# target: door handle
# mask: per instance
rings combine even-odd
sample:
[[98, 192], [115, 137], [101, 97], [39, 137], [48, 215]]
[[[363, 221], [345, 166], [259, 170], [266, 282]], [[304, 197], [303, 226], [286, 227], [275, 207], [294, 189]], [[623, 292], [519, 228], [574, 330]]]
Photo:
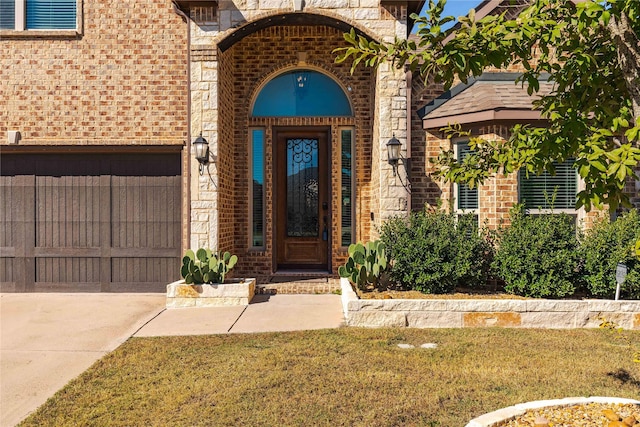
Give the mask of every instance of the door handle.
[[327, 242], [328, 238], [327, 217], [326, 215], [325, 215], [323, 218], [323, 223], [322, 240]]
[[[322, 209], [325, 211], [329, 210], [328, 209], [328, 204], [326, 201], [322, 203]], [[325, 219], [326, 221], [326, 216]]]

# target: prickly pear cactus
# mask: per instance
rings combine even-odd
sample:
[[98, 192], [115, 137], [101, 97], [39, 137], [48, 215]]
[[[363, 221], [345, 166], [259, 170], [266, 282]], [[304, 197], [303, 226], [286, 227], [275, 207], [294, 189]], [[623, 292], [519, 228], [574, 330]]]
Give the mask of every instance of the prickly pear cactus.
[[237, 263], [238, 257], [227, 252], [213, 252], [207, 248], [200, 248], [194, 253], [191, 249], [187, 250], [182, 261], [181, 275], [184, 279], [186, 284], [223, 283], [226, 275]]
[[386, 253], [385, 246], [381, 241], [377, 240], [364, 244], [359, 242], [355, 244], [351, 244], [348, 249], [349, 257], [345, 265], [339, 267], [338, 272], [340, 276], [348, 279], [361, 290], [365, 290], [368, 284], [372, 284], [376, 289], [379, 285], [380, 276], [387, 270], [388, 264], [388, 259]]

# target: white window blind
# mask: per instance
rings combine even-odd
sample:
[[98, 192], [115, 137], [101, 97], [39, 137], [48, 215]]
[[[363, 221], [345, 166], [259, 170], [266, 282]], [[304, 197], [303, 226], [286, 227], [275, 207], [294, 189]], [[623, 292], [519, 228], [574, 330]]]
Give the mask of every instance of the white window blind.
[[354, 240], [353, 202], [354, 198], [354, 176], [353, 172], [354, 167], [353, 146], [353, 131], [350, 129], [343, 129], [341, 132], [341, 246], [349, 246]]
[[264, 164], [265, 160], [264, 149], [264, 129], [253, 129], [250, 131], [251, 171], [252, 178], [250, 190], [251, 198], [251, 246], [255, 248], [261, 248], [265, 246], [264, 225], [264, 187], [265, 181]]
[[[472, 188], [465, 184], [457, 184], [457, 197], [456, 204], [458, 210], [471, 210], [478, 209], [478, 187]], [[462, 142], [456, 144], [457, 152], [457, 159], [459, 163], [472, 153], [467, 142]]]
[[76, 0], [26, 0], [26, 29], [76, 29]]
[[577, 188], [577, 176], [576, 171], [573, 167], [575, 160], [571, 159], [561, 164], [554, 163], [555, 169], [555, 176], [545, 171], [541, 176], [530, 175], [527, 177], [525, 172], [521, 171], [519, 175], [519, 201], [524, 204], [527, 209], [574, 209], [576, 200]]
[[0, 0], [0, 29], [14, 29], [15, 23], [15, 0]]

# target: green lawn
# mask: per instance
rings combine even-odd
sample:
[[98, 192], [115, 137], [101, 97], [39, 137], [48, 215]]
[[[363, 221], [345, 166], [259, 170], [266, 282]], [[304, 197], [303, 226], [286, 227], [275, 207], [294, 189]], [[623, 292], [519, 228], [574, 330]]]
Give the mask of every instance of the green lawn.
[[[403, 425], [452, 427], [463, 426], [473, 417], [520, 402], [576, 396], [605, 395], [634, 398], [640, 397], [640, 365], [633, 363], [631, 355], [608, 330], [574, 330], [464, 329], [439, 330], [342, 328], [334, 330], [238, 335], [131, 339], [60, 391], [23, 423], [32, 426], [127, 425], [230, 425], [346, 425], [378, 426]], [[415, 344], [438, 343], [438, 349], [399, 349], [397, 343]], [[640, 342], [640, 331], [627, 333], [634, 343]]]

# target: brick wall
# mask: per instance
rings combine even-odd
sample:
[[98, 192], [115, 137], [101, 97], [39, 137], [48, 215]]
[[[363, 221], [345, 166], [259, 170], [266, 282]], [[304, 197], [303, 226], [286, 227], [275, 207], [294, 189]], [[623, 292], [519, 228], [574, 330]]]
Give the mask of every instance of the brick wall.
[[411, 185], [411, 210], [415, 211], [423, 209], [425, 205], [435, 206], [443, 195], [441, 186], [431, 174], [433, 170], [429, 159], [437, 156], [439, 152], [439, 144], [432, 144], [434, 136], [427, 133], [423, 128], [422, 119], [418, 116], [417, 111], [433, 99], [440, 95], [443, 91], [442, 86], [431, 83], [425, 86], [423, 79], [418, 74], [414, 74], [412, 80], [412, 102], [410, 107], [411, 123]]
[[[509, 213], [514, 204], [518, 203], [518, 173], [506, 175], [499, 173], [487, 178], [484, 183], [478, 187], [478, 214], [479, 224], [494, 229], [501, 225], [509, 225]], [[435, 205], [440, 201], [445, 208], [453, 203], [454, 191], [454, 184], [433, 178], [434, 179], [420, 182], [415, 177], [412, 191], [414, 199], [422, 200], [429, 205]], [[442, 148], [447, 150], [452, 148], [452, 142], [440, 134], [426, 132], [426, 140], [424, 158], [419, 157], [422, 153], [414, 151], [414, 162], [420, 165], [426, 165], [425, 172], [427, 177], [434, 173], [435, 167], [429, 163], [429, 158], [436, 157]], [[503, 140], [509, 137], [509, 133], [512, 125], [499, 124], [470, 128], [472, 135], [489, 140]], [[586, 228], [590, 227], [595, 219], [604, 213], [596, 209], [589, 212], [579, 208], [576, 212], [578, 221]], [[421, 209], [424, 205], [418, 205], [414, 202], [414, 209]], [[634, 182], [630, 181], [627, 186], [630, 190]]]
[[23, 135], [20, 144], [89, 145], [183, 144], [187, 137], [187, 25], [173, 12], [171, 1], [140, 0], [133, 2], [123, 2], [119, 0], [84, 1], [84, 31], [81, 37], [37, 37], [30, 31], [19, 37], [0, 37], [0, 144], [6, 144], [6, 130], [20, 130]]
[[[238, 226], [238, 214], [237, 209], [239, 202], [236, 189], [238, 185], [238, 170], [247, 171], [245, 159], [248, 148], [248, 138], [245, 137], [246, 144], [240, 145], [236, 140], [234, 109], [239, 100], [236, 93], [236, 83], [234, 77], [237, 65], [229, 55], [219, 54], [218, 111], [217, 175], [218, 179], [218, 249], [223, 250], [228, 250], [236, 254], [238, 250], [238, 245], [235, 239]], [[248, 182], [248, 178], [244, 177], [244, 182]]]

